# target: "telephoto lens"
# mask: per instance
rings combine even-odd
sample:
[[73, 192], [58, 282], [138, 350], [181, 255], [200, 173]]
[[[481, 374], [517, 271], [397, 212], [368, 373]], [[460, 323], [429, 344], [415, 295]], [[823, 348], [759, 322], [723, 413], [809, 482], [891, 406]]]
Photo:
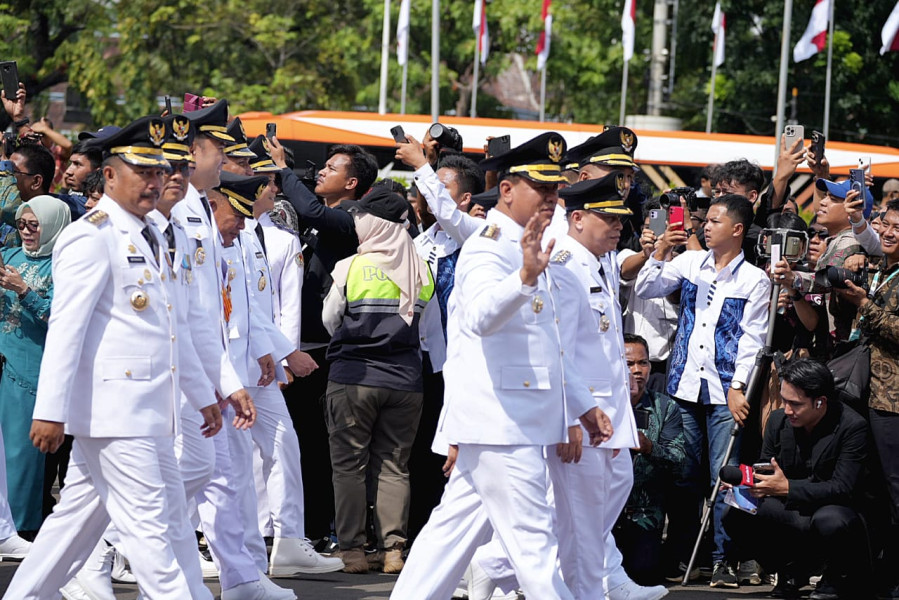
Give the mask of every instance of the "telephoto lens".
[[847, 289], [846, 279], [855, 285], [864, 289], [868, 288], [867, 273], [865, 270], [856, 272], [843, 268], [828, 266], [815, 273], [815, 280], [816, 284], [826, 289]]
[[439, 143], [443, 147], [452, 149], [461, 152], [463, 148], [463, 139], [457, 130], [451, 127], [439, 123], [435, 123], [430, 126], [429, 131], [431, 137]]

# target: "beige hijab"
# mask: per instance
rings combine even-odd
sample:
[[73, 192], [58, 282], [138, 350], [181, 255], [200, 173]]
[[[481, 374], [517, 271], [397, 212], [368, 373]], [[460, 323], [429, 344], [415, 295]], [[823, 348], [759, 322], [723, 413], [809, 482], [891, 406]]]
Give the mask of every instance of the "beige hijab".
[[355, 213], [356, 233], [359, 241], [358, 254], [364, 255], [382, 270], [386, 276], [400, 288], [400, 301], [398, 315], [410, 326], [414, 315], [414, 306], [423, 286], [428, 285], [428, 276], [427, 267], [418, 256], [411, 238], [402, 224], [389, 221], [361, 211]]

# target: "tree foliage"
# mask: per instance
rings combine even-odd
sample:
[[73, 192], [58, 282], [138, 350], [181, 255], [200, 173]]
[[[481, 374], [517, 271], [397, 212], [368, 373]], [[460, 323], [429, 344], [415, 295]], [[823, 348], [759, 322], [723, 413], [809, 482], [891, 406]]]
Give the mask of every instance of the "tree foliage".
[[[372, 110], [377, 108], [383, 0], [140, 0], [105, 2], [94, 0], [15, 0], [0, 4], [0, 55], [16, 60], [31, 97], [64, 80], [83, 94], [97, 123], [119, 122], [158, 110], [164, 94], [179, 99], [186, 91], [230, 98], [236, 111], [267, 110], [278, 113], [306, 109]], [[557, 0], [553, 3], [554, 27], [547, 76], [547, 114], [550, 119], [613, 124], [618, 118], [622, 71], [621, 0]], [[872, 0], [836, 3], [831, 138], [899, 145], [899, 52], [879, 56], [879, 30], [893, 6], [893, 0]], [[715, 131], [773, 134], [783, 5], [765, 0], [724, 0], [727, 17], [727, 57], [716, 80]], [[679, 0], [676, 82], [664, 114], [683, 118], [684, 128], [703, 129], [710, 74], [712, 0]], [[541, 28], [541, 0], [488, 0], [487, 14], [491, 43], [489, 60], [480, 72], [479, 116], [511, 116], [483, 87], [511, 65], [514, 54], [523, 58], [536, 93], [539, 84], [534, 51]], [[441, 0], [440, 97], [442, 112], [469, 113], [475, 38], [471, 27], [473, 0]], [[431, 0], [411, 0], [407, 113], [430, 113]], [[796, 120], [810, 128], [822, 127], [826, 52], [789, 68], [789, 86], [799, 88]], [[646, 111], [653, 6], [651, 0], [637, 0], [636, 51], [630, 65], [628, 114]], [[395, 30], [400, 0], [392, 0], [388, 110], [399, 112], [402, 71], [395, 59]], [[801, 36], [815, 0], [795, 0], [791, 32], [793, 44]]]

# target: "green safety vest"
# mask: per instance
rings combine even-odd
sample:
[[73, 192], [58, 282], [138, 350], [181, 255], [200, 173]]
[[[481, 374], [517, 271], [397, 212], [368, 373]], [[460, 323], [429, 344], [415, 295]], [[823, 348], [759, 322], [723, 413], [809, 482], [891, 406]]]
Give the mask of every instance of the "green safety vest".
[[[347, 276], [346, 289], [347, 313], [377, 313], [396, 314], [399, 306], [400, 296], [400, 288], [381, 271], [373, 262], [363, 255], [357, 255], [352, 261]], [[419, 314], [434, 294], [435, 286], [433, 277], [428, 267], [428, 283], [422, 287], [415, 304], [415, 312]]]

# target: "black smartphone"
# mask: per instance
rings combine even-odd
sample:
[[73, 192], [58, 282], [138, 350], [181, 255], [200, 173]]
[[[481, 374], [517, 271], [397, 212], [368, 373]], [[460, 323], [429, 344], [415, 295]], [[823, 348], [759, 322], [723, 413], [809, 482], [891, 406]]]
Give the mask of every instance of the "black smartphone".
[[408, 143], [408, 140], [406, 139], [403, 127], [398, 125], [390, 129], [390, 131], [392, 136], [396, 143]]
[[510, 135], [504, 135], [502, 136], [494, 137], [488, 141], [488, 148], [487, 152], [489, 156], [494, 157], [503, 154], [511, 149]]
[[864, 198], [864, 192], [866, 187], [865, 178], [865, 171], [862, 169], [850, 169], [851, 190], [857, 190]]
[[265, 137], [269, 140], [276, 136], [276, 130], [277, 128], [276, 123], [266, 123], [266, 132]]
[[170, 96], [166, 95], [165, 98], [165, 109], [168, 115], [172, 115], [172, 107], [171, 100]]
[[634, 409], [634, 413], [636, 425], [637, 429], [647, 430], [649, 426], [649, 411], [642, 408]]
[[8, 160], [16, 148], [16, 134], [9, 132], [3, 132], [2, 136], [3, 152], [3, 156]]
[[15, 101], [19, 85], [19, 81], [16, 61], [4, 61], [0, 63], [0, 79], [2, 79], [2, 83], [6, 98], [11, 101]]
[[826, 138], [823, 133], [813, 130], [811, 136], [810, 150], [814, 153], [816, 161], [819, 161], [824, 154]]
[[767, 462], [763, 462], [759, 463], [752, 464], [753, 471], [766, 475], [774, 473], [774, 467], [771, 463]]

